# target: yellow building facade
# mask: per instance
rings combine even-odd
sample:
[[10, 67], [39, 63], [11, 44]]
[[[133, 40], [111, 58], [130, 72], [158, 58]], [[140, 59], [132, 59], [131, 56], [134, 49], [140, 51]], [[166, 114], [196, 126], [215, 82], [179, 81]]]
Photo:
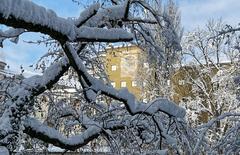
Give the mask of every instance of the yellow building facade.
[[138, 80], [137, 82], [138, 72], [141, 66], [141, 51], [142, 51], [139, 47], [135, 46], [129, 46], [125, 47], [121, 47], [107, 48], [105, 60], [105, 65], [107, 74], [112, 86], [117, 89], [124, 88], [126, 88], [132, 93], [139, 99], [141, 96], [141, 85]]
[[[145, 95], [146, 91], [154, 89], [154, 85], [151, 85], [150, 81], [156, 80], [154, 74], [155, 70], [152, 68], [151, 64], [148, 64], [146, 60], [146, 56], [140, 48], [136, 46], [129, 46], [127, 47], [119, 47], [107, 48], [106, 52], [105, 61], [106, 72], [110, 81], [112, 86], [117, 89], [123, 88], [125, 87], [139, 99], [145, 102], [149, 101], [150, 96]], [[181, 67], [176, 67], [174, 72], [170, 76], [165, 87], [169, 87], [171, 93], [169, 97], [173, 101], [177, 104], [180, 104], [181, 102], [185, 102], [190, 99], [195, 99], [197, 93], [199, 97], [203, 99], [202, 105], [209, 106], [207, 101], [205, 100], [206, 98], [202, 92], [196, 92], [193, 89], [193, 82], [190, 80], [195, 80], [199, 77], [200, 73], [199, 73], [202, 68], [198, 66], [185, 66]], [[209, 94], [214, 93], [215, 85], [211, 82], [211, 78], [215, 76], [218, 70], [213, 66], [209, 68], [209, 72], [201, 73], [201, 78], [206, 86], [206, 90]], [[207, 112], [204, 111], [198, 114], [199, 122], [206, 122], [209, 120], [209, 116]], [[227, 63], [223, 63], [219, 65], [224, 68], [230, 68], [231, 64]], [[161, 94], [155, 94], [157, 95], [161, 97]]]

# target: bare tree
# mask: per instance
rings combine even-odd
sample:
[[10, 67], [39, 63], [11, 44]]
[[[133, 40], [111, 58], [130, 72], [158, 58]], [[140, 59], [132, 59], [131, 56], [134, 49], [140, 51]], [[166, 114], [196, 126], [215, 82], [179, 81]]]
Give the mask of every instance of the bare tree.
[[[239, 38], [234, 36], [230, 37], [226, 37], [217, 34], [223, 29], [224, 25], [221, 20], [216, 21], [210, 20], [204, 29], [198, 29], [190, 33], [184, 37], [183, 46], [183, 55], [186, 59], [184, 60], [182, 69], [184, 73], [183, 77], [185, 82], [185, 86], [191, 88], [190, 95], [181, 102], [186, 108], [189, 122], [198, 129], [200, 135], [197, 141], [194, 145], [193, 154], [200, 153], [201, 143], [206, 139], [208, 147], [202, 147], [204, 148], [203, 152], [220, 153], [232, 153], [237, 151], [234, 142], [234, 134], [237, 135], [237, 129], [239, 125], [239, 100], [237, 100], [237, 91], [239, 90], [234, 81], [237, 74], [239, 74], [238, 67], [238, 63], [239, 51], [233, 46], [234, 42], [238, 42]], [[230, 147], [228, 141], [232, 141]]]
[[[145, 90], [144, 94], [144, 98], [151, 99], [161, 96], [161, 97], [170, 98], [171, 96], [171, 90], [169, 81], [176, 67], [177, 61], [179, 59], [181, 47], [176, 43], [181, 41], [181, 38], [183, 30], [181, 26], [181, 17], [179, 9], [177, 5], [173, 0], [169, 0], [162, 8], [162, 3], [156, 3], [155, 6], [157, 8], [158, 12], [162, 12], [163, 16], [170, 22], [168, 23], [171, 28], [176, 35], [169, 35], [169, 29], [164, 29], [158, 25], [140, 24], [139, 29], [141, 30], [139, 33], [146, 38], [145, 43], [139, 46], [147, 53], [143, 57], [143, 62], [147, 62], [149, 67], [147, 67], [146, 71], [148, 74], [143, 76], [139, 76], [139, 81], [144, 81], [143, 89]], [[140, 73], [142, 73], [142, 68], [140, 68]], [[174, 36], [179, 36], [175, 39]]]

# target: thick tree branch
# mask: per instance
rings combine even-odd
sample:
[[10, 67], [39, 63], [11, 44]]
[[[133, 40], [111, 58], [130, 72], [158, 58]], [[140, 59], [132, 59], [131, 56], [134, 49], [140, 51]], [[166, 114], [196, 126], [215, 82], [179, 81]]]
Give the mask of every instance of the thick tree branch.
[[[40, 32], [49, 35], [60, 42], [64, 42], [68, 40], [71, 41], [81, 41], [90, 42], [94, 41], [101, 42], [108, 42], [131, 41], [134, 37], [129, 33], [122, 29], [105, 29], [86, 27], [86, 26], [78, 28], [72, 20], [69, 20], [59, 17], [52, 11], [47, 10], [29, 1], [25, 0], [20, 0], [17, 2], [13, 0], [2, 0], [0, 8], [0, 23], [17, 28], [23, 28], [33, 32]], [[18, 5], [14, 3], [20, 3]], [[13, 3], [16, 5], [11, 5]], [[10, 7], [12, 8], [7, 8]]]
[[[24, 125], [25, 127], [24, 132], [29, 135], [33, 138], [36, 138], [48, 143], [50, 143], [54, 145], [65, 149], [74, 151], [75, 150], [85, 145], [94, 139], [98, 138], [101, 134], [105, 133], [105, 130], [115, 130], [124, 129], [125, 126], [126, 128], [126, 124], [119, 123], [111, 124], [103, 126], [103, 124], [100, 124], [96, 122], [94, 122], [88, 119], [84, 121], [85, 126], [87, 126], [87, 129], [79, 134], [80, 135], [75, 135], [67, 138], [55, 129], [52, 128], [45, 125], [41, 123], [37, 120], [32, 118], [29, 118], [25, 120]], [[89, 124], [91, 125], [87, 125], [88, 124]]]
[[68, 43], [63, 45], [63, 48], [66, 53], [70, 63], [76, 71], [78, 75], [83, 77], [85, 81], [95, 93], [100, 92], [117, 100], [122, 101], [125, 105], [129, 113], [133, 115], [142, 113], [150, 116], [155, 113], [159, 111], [161, 111], [171, 116], [179, 117], [183, 118], [185, 115], [185, 110], [174, 103], [166, 99], [157, 99], [153, 101], [148, 104], [145, 104], [137, 101], [134, 95], [132, 94], [126, 89], [117, 90], [111, 87], [107, 86], [101, 81], [90, 76], [86, 70], [85, 67], [82, 62], [78, 55], [77, 55], [75, 50], [70, 43]]

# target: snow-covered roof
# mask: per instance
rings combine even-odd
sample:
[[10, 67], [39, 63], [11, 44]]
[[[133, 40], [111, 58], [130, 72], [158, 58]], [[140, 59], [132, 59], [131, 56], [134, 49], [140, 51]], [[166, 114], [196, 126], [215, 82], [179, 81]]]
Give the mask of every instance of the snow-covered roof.
[[132, 47], [136, 47], [136, 45], [129, 43], [112, 43], [114, 44], [109, 44], [106, 48], [106, 50], [111, 49], [124, 48]]

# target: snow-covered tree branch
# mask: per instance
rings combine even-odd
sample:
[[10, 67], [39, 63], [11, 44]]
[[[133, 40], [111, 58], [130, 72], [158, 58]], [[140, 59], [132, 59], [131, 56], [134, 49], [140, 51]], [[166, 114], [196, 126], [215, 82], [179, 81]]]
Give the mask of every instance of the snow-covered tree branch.
[[[140, 23], [156, 24], [168, 31], [171, 36], [177, 36], [170, 22], [166, 17], [158, 14], [147, 1], [136, 1], [127, 0], [115, 5], [103, 6], [97, 3], [92, 5], [85, 10], [76, 19], [67, 19], [57, 16], [55, 12], [38, 5], [28, 0], [1, 0], [0, 5], [0, 23], [4, 25], [12, 28], [5, 32], [0, 32], [1, 42], [9, 38], [20, 38], [22, 33], [29, 32], [39, 32], [50, 37], [57, 42], [62, 52], [61, 58], [54, 62], [44, 71], [42, 75], [37, 75], [24, 79], [18, 84], [9, 88], [6, 90], [9, 95], [4, 102], [4, 109], [0, 119], [0, 144], [7, 147], [11, 151], [15, 150], [17, 145], [21, 142], [24, 133], [32, 137], [68, 150], [75, 150], [85, 145], [101, 136], [106, 138], [108, 142], [117, 141], [124, 142], [120, 135], [128, 133], [120, 131], [126, 130], [131, 132], [131, 139], [138, 144], [141, 139], [141, 145], [148, 145], [154, 148], [161, 149], [171, 147], [178, 152], [177, 139], [172, 137], [177, 136], [172, 128], [178, 129], [174, 124], [183, 119], [185, 115], [185, 110], [169, 100], [158, 98], [146, 104], [139, 101], [126, 89], [117, 90], [98, 79], [88, 73], [87, 64], [82, 58], [85, 51], [93, 52], [90, 47], [92, 44], [102, 42], [108, 43], [133, 41], [137, 39], [132, 33], [134, 25]], [[62, 77], [71, 70], [77, 74], [76, 83], [80, 84], [80, 88], [76, 88], [79, 94], [78, 102], [80, 102], [79, 110], [75, 107], [76, 113], [63, 114], [56, 110], [56, 114], [57, 119], [63, 119], [71, 117], [68, 121], [74, 121], [82, 131], [75, 133], [68, 138], [60, 132], [61, 128], [53, 127], [31, 118], [35, 111], [39, 98], [44, 97], [44, 93], [51, 92]], [[135, 17], [131, 9], [136, 3], [145, 8], [151, 13], [153, 18], [147, 19], [140, 17]], [[113, 107], [114, 103], [105, 104], [97, 104], [97, 97], [104, 96], [115, 100], [119, 105], [111, 111], [107, 107]], [[155, 146], [149, 144], [146, 139], [150, 139], [161, 144]], [[174, 123], [162, 123], [169, 119], [175, 119]], [[52, 101], [51, 96], [47, 103], [50, 107]], [[144, 151], [139, 145], [138, 152]], [[150, 127], [158, 128], [160, 130], [154, 130]], [[90, 115], [86, 108], [90, 108]], [[174, 44], [179, 45], [175, 40]], [[68, 104], [73, 104], [71, 100]], [[142, 10], [136, 7], [134, 9]], [[115, 147], [122, 148], [118, 147], [116, 142]], [[148, 39], [144, 35], [143, 38]], [[117, 115], [121, 112], [121, 116]], [[162, 24], [165, 22], [169, 24]], [[143, 132], [145, 136], [143, 139]]]

